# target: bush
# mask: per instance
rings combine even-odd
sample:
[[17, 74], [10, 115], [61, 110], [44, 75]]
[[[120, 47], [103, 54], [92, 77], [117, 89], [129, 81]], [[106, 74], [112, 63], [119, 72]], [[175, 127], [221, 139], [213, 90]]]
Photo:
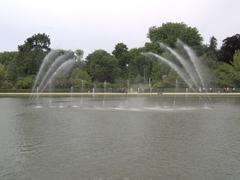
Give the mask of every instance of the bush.
[[33, 76], [28, 76], [22, 79], [19, 79], [16, 84], [17, 88], [20, 89], [30, 89], [32, 87], [33, 81], [34, 80]]
[[8, 81], [5, 80], [2, 84], [1, 87], [3, 89], [13, 89], [14, 87], [12, 83]]

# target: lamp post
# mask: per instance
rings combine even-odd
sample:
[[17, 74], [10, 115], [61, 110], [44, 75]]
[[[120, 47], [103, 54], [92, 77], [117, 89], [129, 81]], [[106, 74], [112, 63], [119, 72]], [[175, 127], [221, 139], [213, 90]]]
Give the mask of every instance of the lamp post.
[[129, 92], [129, 81], [128, 72], [128, 68], [129, 64], [126, 64], [127, 74], [127, 92]]

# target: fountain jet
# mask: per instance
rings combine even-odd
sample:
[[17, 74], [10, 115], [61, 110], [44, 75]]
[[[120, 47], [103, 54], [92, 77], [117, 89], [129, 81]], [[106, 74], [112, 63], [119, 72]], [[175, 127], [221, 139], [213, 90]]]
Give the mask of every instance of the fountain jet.
[[188, 74], [177, 64], [170, 61], [162, 56], [156, 54], [151, 52], [146, 52], [148, 53], [142, 53], [147, 56], [151, 56], [156, 58], [161, 61], [167, 64], [173, 69], [176, 71], [174, 72], [178, 72], [177, 73], [187, 84], [191, 89], [195, 91], [195, 89], [193, 83], [190, 78]]
[[67, 76], [74, 66], [75, 62], [75, 59], [68, 59], [68, 60], [60, 65], [55, 71], [45, 84], [41, 90], [42, 93], [50, 83], [51, 81], [51, 83], [55, 81], [58, 78]]
[[62, 55], [57, 58], [56, 59], [51, 65], [43, 78], [39, 86], [40, 93], [41, 92], [45, 91], [44, 90], [43, 88], [46, 83], [50, 78], [51, 80], [51, 77], [57, 69], [60, 66], [66, 61], [73, 58], [74, 57], [74, 53], [70, 51], [65, 52], [63, 55]]
[[39, 70], [35, 80], [34, 84], [32, 88], [32, 94], [36, 88], [37, 84], [38, 86], [39, 84], [42, 79], [44, 74], [45, 74], [49, 67], [53, 62], [60, 54], [60, 50], [52, 50], [44, 57], [46, 58], [44, 58]]
[[184, 68], [187, 73], [192, 80], [192, 81], [196, 87], [199, 87], [201, 84], [201, 82], [199, 82], [198, 74], [196, 72], [194, 68], [192, 68], [192, 66], [190, 62], [185, 59], [177, 52], [171, 48], [166, 45], [162, 43], [160, 43], [161, 48], [162, 47], [171, 53], [174, 57], [178, 59], [181, 64]]
[[[196, 55], [194, 51], [188, 46], [181, 41], [177, 39], [177, 46], [182, 47], [188, 56], [188, 58], [184, 58], [183, 56], [178, 53], [178, 51], [173, 49], [166, 45], [160, 42], [160, 46], [168, 51], [176, 60], [174, 61], [173, 59], [166, 58], [162, 56], [151, 52], [143, 53], [143, 55], [154, 57], [158, 60], [159, 60], [167, 64], [173, 69], [176, 71], [176, 72], [194, 92], [196, 92], [200, 89], [204, 89], [207, 90], [208, 83], [206, 81], [206, 76], [204, 76], [205, 72], [207, 72], [207, 67], [204, 67], [203, 63], [201, 63], [199, 59]], [[176, 62], [177, 59], [178, 62]]]

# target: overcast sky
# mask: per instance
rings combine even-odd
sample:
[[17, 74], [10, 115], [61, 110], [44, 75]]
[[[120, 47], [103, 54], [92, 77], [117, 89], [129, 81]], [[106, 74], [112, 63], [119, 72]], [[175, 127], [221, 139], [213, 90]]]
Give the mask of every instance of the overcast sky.
[[146, 41], [148, 41], [147, 37], [148, 28], [154, 25], [159, 26], [163, 23], [168, 22], [183, 22], [191, 26], [197, 27], [203, 37], [205, 42], [213, 35], [217, 38], [219, 45], [224, 38], [240, 32], [239, 10], [240, 4], [240, 0], [1, 0], [0, 11], [0, 51], [16, 50], [18, 45], [23, 43], [26, 38], [31, 36], [36, 33], [45, 33], [49, 35], [51, 40], [51, 48], [57, 48], [70, 49], [74, 50], [79, 48], [84, 50], [87, 53], [91, 52], [96, 49], [105, 49], [111, 53], [116, 43], [123, 42], [130, 48], [143, 46]]

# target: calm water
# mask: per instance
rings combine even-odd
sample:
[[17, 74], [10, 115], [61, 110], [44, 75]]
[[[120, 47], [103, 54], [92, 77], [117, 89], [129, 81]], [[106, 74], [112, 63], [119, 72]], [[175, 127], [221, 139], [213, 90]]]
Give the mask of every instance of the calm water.
[[179, 98], [175, 98], [140, 97], [122, 98], [118, 97], [105, 99], [95, 97], [91, 98], [74, 98], [72, 103], [70, 98], [40, 99], [41, 109], [29, 104], [29, 98], [0, 98], [0, 179], [35, 180], [73, 180], [77, 179], [90, 180], [179, 180], [239, 180], [240, 176], [240, 98], [219, 98], [212, 99], [210, 104], [206, 104], [200, 99]]

